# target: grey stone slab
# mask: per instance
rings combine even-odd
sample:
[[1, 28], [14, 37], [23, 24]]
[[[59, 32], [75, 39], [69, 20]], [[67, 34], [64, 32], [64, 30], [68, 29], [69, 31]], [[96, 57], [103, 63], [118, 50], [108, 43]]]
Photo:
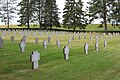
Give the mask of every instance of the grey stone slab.
[[40, 59], [40, 53], [37, 52], [39, 51], [33, 51], [31, 55], [30, 56], [30, 60], [32, 63], [32, 69], [34, 69], [34, 70], [39, 68], [39, 66], [38, 62]]
[[86, 54], [88, 54], [88, 43], [85, 43], [84, 48], [85, 55]]
[[68, 46], [64, 46], [63, 51], [65, 61], [66, 60], [70, 59], [69, 58], [69, 51], [70, 51]]
[[25, 41], [21, 41], [20, 44], [20, 50], [21, 52], [25, 52], [25, 49], [26, 45]]
[[0, 39], [0, 48], [3, 48], [4, 44], [4, 42], [1, 36]]
[[46, 40], [43, 40], [43, 48], [46, 49], [47, 48], [47, 44]]
[[38, 44], [39, 40], [39, 38], [37, 36], [35, 39], [36, 44]]

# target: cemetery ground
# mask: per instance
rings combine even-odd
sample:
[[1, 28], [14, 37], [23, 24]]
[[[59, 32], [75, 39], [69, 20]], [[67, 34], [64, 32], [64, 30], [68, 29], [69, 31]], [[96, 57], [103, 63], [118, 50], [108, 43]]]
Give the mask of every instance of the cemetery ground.
[[[57, 38], [55, 34], [52, 35], [51, 42], [47, 43], [47, 47], [45, 50], [43, 47], [43, 43], [42, 45], [43, 40], [46, 40], [48, 36], [45, 34], [40, 36], [39, 34], [35, 35], [30, 35], [27, 37], [26, 44], [26, 48], [24, 53], [20, 52], [19, 44], [22, 37], [20, 34], [16, 33], [14, 42], [11, 42], [11, 36], [13, 36], [13, 32], [2, 37], [4, 41], [4, 47], [0, 49], [0, 80], [120, 80], [120, 35], [114, 36], [113, 35], [112, 39], [107, 35], [107, 46], [108, 47], [104, 48], [104, 41], [106, 38], [104, 35], [102, 40], [99, 36], [99, 51], [95, 51], [95, 42], [96, 42], [95, 38], [96, 34], [92, 33], [93, 39], [91, 42], [89, 38], [90, 34], [91, 33], [87, 33], [86, 38], [87, 39], [84, 39], [84, 35], [82, 33], [81, 40], [80, 38], [79, 40], [77, 35], [73, 33], [66, 33], [63, 37], [61, 33]], [[30, 55], [33, 51], [37, 51], [40, 53], [39, 68], [33, 71], [30, 60]], [[66, 44], [70, 49], [69, 58], [69, 60], [65, 61], [64, 59], [63, 52], [63, 48]], [[87, 56], [84, 52], [84, 45], [87, 41], [89, 45], [89, 50]], [[74, 35], [75, 39], [68, 45], [68, 39], [73, 36], [70, 35]], [[56, 39], [60, 39], [60, 47], [58, 48], [56, 44]], [[38, 37], [39, 39], [39, 43], [35, 45], [35, 38]]]
[[[99, 28], [99, 25], [101, 24], [90, 24], [88, 25], [87, 25], [85, 30], [88, 31], [104, 31], [104, 27]], [[120, 31], [120, 24], [118, 27], [116, 26], [113, 27], [111, 24], [108, 24], [108, 31]], [[27, 26], [22, 26], [10, 25], [10, 28], [27, 28]], [[62, 28], [62, 24], [61, 27], [53, 27], [53, 29], [57, 29], [66, 30], [74, 30], [72, 28], [68, 29], [67, 29], [63, 27]], [[39, 26], [38, 25], [34, 26], [35, 25], [30, 25], [30, 28], [39, 28]], [[6, 26], [4, 25], [0, 25], [0, 28], [7, 28], [7, 24]], [[81, 30], [85, 31], [82, 29], [76, 28], [76, 30], [80, 30], [83, 31]]]

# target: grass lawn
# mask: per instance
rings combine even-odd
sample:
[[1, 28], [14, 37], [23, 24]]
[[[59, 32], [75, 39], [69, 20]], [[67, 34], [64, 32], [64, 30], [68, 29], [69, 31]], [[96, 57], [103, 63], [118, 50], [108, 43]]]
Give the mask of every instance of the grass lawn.
[[[15, 37], [15, 41], [12, 43], [10, 39], [11, 35], [12, 37], [13, 35], [12, 31], [8, 36], [8, 32], [5, 36], [1, 37], [4, 39], [4, 48], [0, 49], [0, 80], [120, 80], [120, 36], [114, 36], [111, 40], [109, 35], [108, 34], [107, 39], [108, 43], [106, 48], [104, 48], [103, 44], [106, 37], [105, 35], [102, 40], [99, 37], [99, 52], [95, 51], [94, 42], [95, 44], [95, 35], [97, 35], [93, 33], [93, 39], [91, 42], [89, 39], [90, 34], [88, 32], [87, 37], [87, 39], [84, 39], [84, 37], [82, 34], [82, 38], [79, 40], [76, 34], [70, 33], [65, 33], [64, 38], [61, 33], [56, 39], [56, 35], [53, 33], [51, 41], [47, 46], [47, 49], [43, 49], [42, 41], [45, 39], [47, 39], [48, 35], [44, 33], [44, 36], [41, 36], [37, 34], [36, 36], [32, 35], [28, 36], [27, 38], [26, 51], [25, 53], [21, 53], [19, 47], [19, 43], [22, 37], [21, 35], [17, 33]], [[31, 68], [30, 55], [32, 52], [37, 50], [40, 54], [39, 69], [35, 70], [32, 70]], [[65, 61], [63, 55], [63, 49], [64, 45], [66, 45], [70, 47], [69, 60], [67, 61]], [[85, 42], [88, 42], [89, 46], [89, 51], [87, 56], [84, 52], [84, 46]], [[75, 38], [70, 45], [68, 45], [68, 38], [73, 37], [69, 35], [75, 35]], [[57, 49], [56, 40], [59, 39], [61, 44], [61, 47]], [[38, 37], [39, 39], [39, 44], [35, 44], [35, 37]], [[1, 31], [0, 33], [1, 35]]]
[[[105, 30], [103, 26], [102, 28], [97, 27], [101, 24], [91, 24], [87, 25], [85, 30], [88, 31], [104, 31]], [[108, 26], [108, 31], [120, 31], [120, 24], [119, 27], [115, 26], [114, 28], [111, 24], [106, 25]], [[20, 26], [22, 27], [14, 25], [10, 25], [10, 28], [27, 28], [27, 26]], [[71, 28], [69, 29], [61, 27], [60, 28], [58, 27], [53, 27], [53, 29], [57, 29], [68, 30], [74, 30]], [[37, 24], [36, 26], [32, 25], [31, 24], [30, 28], [39, 28], [39, 26]], [[6, 28], [8, 27], [4, 25], [0, 25], [0, 28]], [[79, 29], [77, 26], [76, 30], [82, 30], [85, 31], [83, 29]]]

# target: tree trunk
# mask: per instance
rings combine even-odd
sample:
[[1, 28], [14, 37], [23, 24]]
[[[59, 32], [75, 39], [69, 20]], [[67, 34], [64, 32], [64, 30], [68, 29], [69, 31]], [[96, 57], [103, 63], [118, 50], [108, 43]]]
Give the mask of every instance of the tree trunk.
[[9, 15], [8, 4], [8, 0], [7, 1], [7, 26], [9, 29]]
[[40, 20], [41, 22], [40, 13], [40, 4], [41, 6], [40, 0], [39, 1], [39, 12], [38, 17], [39, 15], [39, 26], [41, 31], [41, 23]]
[[106, 2], [107, 1], [103, 0], [104, 10], [103, 11], [104, 15], [104, 19], [103, 17], [104, 21], [105, 32], [107, 35], [107, 21], [106, 18], [107, 14], [106, 10], [107, 12], [106, 7]]
[[29, 21], [29, 15], [30, 17], [29, 12], [29, 0], [28, 0], [27, 7], [28, 8], [27, 11], [28, 13], [27, 18], [27, 22], [28, 30], [30, 28]]
[[76, 28], [74, 25], [74, 30], [75, 32]]

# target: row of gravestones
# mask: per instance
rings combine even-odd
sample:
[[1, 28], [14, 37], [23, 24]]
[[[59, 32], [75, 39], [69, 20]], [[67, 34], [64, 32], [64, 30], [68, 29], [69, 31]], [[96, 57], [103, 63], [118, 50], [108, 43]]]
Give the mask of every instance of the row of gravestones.
[[[20, 43], [20, 48], [21, 52], [25, 52], [26, 42], [22, 37], [22, 39]], [[46, 49], [47, 47], [47, 41], [45, 39], [43, 42], [43, 48]], [[57, 47], [60, 47], [60, 41], [58, 40], [56, 41]], [[37, 44], [38, 42], [38, 37], [36, 42]]]
[[[31, 55], [31, 59], [32, 65], [33, 67], [31, 68], [36, 69], [38, 68], [38, 60], [41, 58], [39, 56], [41, 55], [37, 52], [33, 52]], [[20, 47], [21, 45], [21, 51], [24, 52], [25, 51], [26, 37], [25, 35], [21, 40]], [[64, 59], [67, 60], [69, 59], [69, 49], [66, 45], [63, 50], [64, 55]], [[85, 43], [84, 50], [87, 55], [88, 53], [88, 43]], [[0, 45], [1, 43], [0, 48], [1, 48], [4, 47], [2, 46], [4, 42], [3, 41], [1, 37], [0, 38]], [[98, 52], [98, 42], [96, 42], [95, 44], [95, 48]], [[44, 39], [43, 43], [45, 47], [43, 48], [46, 48], [46, 42]], [[106, 47], [107, 43], [106, 39], [104, 42], [104, 47]], [[50, 42], [51, 37], [48, 37], [48, 42]], [[11, 40], [14, 40], [14, 38], [12, 35]], [[60, 43], [59, 39], [56, 43], [60, 44], [58, 43]], [[73, 35], [72, 40], [74, 40], [74, 36]], [[38, 38], [34, 39], [37, 41], [38, 41]], [[97, 40], [95, 41], [98, 41], [98, 37], [96, 38]], [[69, 42], [69, 41], [68, 40], [68, 42]]]
[[[23, 44], [24, 45], [26, 43], [26, 36], [23, 36], [23, 40], [21, 40], [21, 46]], [[112, 40], [112, 36], [118, 36], [119, 35], [119, 33], [113, 33], [113, 35], [110, 33], [109, 34]], [[68, 44], [70, 44], [72, 40], [74, 40], [74, 36], [72, 36], [71, 38], [68, 39]], [[46, 48], [47, 44], [46, 40], [43, 41], [43, 44], [45, 49]], [[56, 41], [57, 46], [60, 47], [60, 41], [59, 40]], [[51, 35], [48, 37], [48, 43], [50, 43], [51, 37], [53, 36]], [[36, 44], [38, 44], [39, 38], [37, 37], [35, 39]], [[98, 37], [99, 37], [98, 33], [96, 33], [96, 41], [98, 41]], [[14, 36], [11, 36], [11, 41], [14, 42]], [[80, 39], [82, 35], [82, 33], [80, 33], [80, 35], [78, 36], [78, 39]], [[3, 41], [1, 37], [1, 42], [0, 42], [1, 43], [1, 48], [3, 44]], [[92, 35], [90, 35], [90, 41], [92, 41]], [[103, 36], [101, 34], [100, 37], [101, 39], [103, 39]], [[84, 33], [84, 37], [86, 39], [86, 33]], [[2, 32], [5, 33], [5, 31]], [[22, 42], [22, 41], [25, 41], [25, 42]], [[105, 33], [103, 33], [105, 35]], [[56, 33], [57, 33], [57, 32]], [[74, 33], [75, 34], [75, 33]], [[76, 35], [77, 35], [77, 34]], [[107, 37], [107, 36], [106, 36]], [[25, 47], [25, 46], [24, 47]]]
[[[39, 51], [33, 51], [31, 55], [30, 56], [30, 60], [32, 64], [32, 69], [37, 69], [39, 67], [38, 60], [40, 60], [40, 53], [37, 52]], [[67, 60], [69, 59], [69, 48], [66, 46], [65, 45], [63, 49], [64, 59]]]
[[[24, 52], [25, 51], [26, 41], [26, 36], [22, 36], [24, 37], [22, 38], [20, 44], [21, 52]], [[45, 39], [43, 42], [44, 49], [45, 48], [46, 50], [47, 47], [47, 43]], [[73, 40], [74, 40], [74, 36], [71, 36], [73, 37], [68, 39], [68, 44], [70, 44], [72, 39]], [[37, 36], [35, 39], [36, 44], [38, 44], [39, 38]], [[56, 43], [59, 48], [60, 46], [60, 42], [61, 41], [57, 40]], [[50, 35], [48, 38], [48, 43], [50, 43], [51, 37]], [[2, 44], [3, 46], [3, 41], [1, 37], [0, 40], [1, 38], [1, 43], [0, 41], [1, 45], [0, 46], [3, 47]], [[14, 40], [14, 36], [11, 36], [11, 40], [13, 43]], [[98, 44], [98, 34], [96, 37], [96, 41]], [[91, 41], [91, 37], [90, 35], [90, 39]]]
[[[37, 52], [39, 51], [33, 51], [31, 55], [30, 56], [30, 60], [32, 63], [32, 69], [38, 69], [39, 67], [38, 60], [40, 60], [40, 53]], [[69, 58], [69, 54], [70, 50], [68, 46], [64, 46], [63, 51], [65, 61], [66, 60], [70, 59]], [[88, 54], [88, 43], [85, 43], [84, 48], [85, 53]], [[98, 52], [98, 42], [96, 42], [95, 44], [95, 48]], [[107, 43], [106, 39], [104, 42], [104, 47], [106, 47]]]
[[[49, 33], [56, 34], [64, 33], [62, 34], [67, 33], [71, 35], [71, 33], [69, 32], [57, 31], [42, 31], [36, 30], [34, 33], [34, 30], [7, 30], [9, 31], [5, 30], [0, 30], [0, 32], [4, 32], [4, 33], [8, 32], [9, 33], [13, 32], [17, 33], [15, 32], [26, 33], [30, 33], [28, 32], [35, 34], [41, 32], [42, 33], [46, 33], [48, 35]], [[74, 34], [79, 35], [77, 34], [82, 33], [84, 32], [76, 32], [78, 33], [74, 32]], [[116, 34], [120, 34], [118, 33], [113, 32], [113, 34], [118, 35]], [[88, 32], [91, 33], [91, 34], [94, 33], [96, 32]], [[87, 32], [83, 33], [85, 34], [87, 33]], [[104, 32], [103, 34], [105, 34]], [[110, 32], [109, 34], [111, 34]]]
[[[21, 36], [27, 35], [26, 36], [31, 35], [32, 34], [34, 36], [37, 35], [38, 33], [43, 36], [44, 35], [44, 33], [46, 33], [48, 36], [49, 34], [52, 35], [52, 34], [55, 34], [57, 38], [58, 37], [58, 35], [62, 33], [64, 35], [64, 34], [69, 34], [71, 36], [73, 35], [71, 33], [66, 33], [66, 32], [57, 32], [57, 31], [56, 32], [54, 31], [54, 32], [36, 31], [36, 32], [33, 32], [33, 31], [27, 31], [27, 30], [24, 30], [24, 31], [21, 30], [21, 31], [18, 31], [19, 34], [21, 34]], [[80, 33], [74, 33], [74, 35], [79, 36], [79, 39], [81, 38], [82, 34], [84, 35], [84, 39], [86, 39], [87, 32], [83, 34], [81, 31]], [[2, 31], [2, 35], [5, 35], [7, 33], [7, 31]], [[119, 35], [119, 33], [113, 33], [114, 36]], [[17, 31], [13, 31], [15, 36]], [[95, 34], [95, 32], [93, 33], [90, 32], [90, 34], [92, 35], [92, 34]], [[113, 35], [110, 32], [109, 35]], [[101, 35], [105, 35], [105, 33], [102, 34]], [[8, 33], [10, 33], [10, 31], [8, 31]], [[98, 33], [96, 33], [98, 35]], [[32, 33], [33, 33], [33, 34]]]

